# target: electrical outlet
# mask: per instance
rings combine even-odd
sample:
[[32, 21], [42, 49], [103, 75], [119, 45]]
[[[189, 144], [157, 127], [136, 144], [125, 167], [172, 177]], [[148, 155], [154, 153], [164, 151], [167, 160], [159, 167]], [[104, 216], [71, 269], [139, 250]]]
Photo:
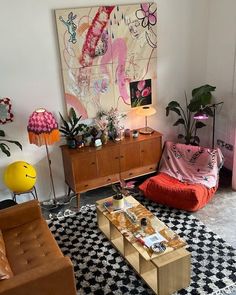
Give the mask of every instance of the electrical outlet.
[[231, 151], [233, 151], [233, 145], [226, 143], [224, 147], [228, 150]]
[[225, 146], [225, 142], [223, 140], [217, 139], [217, 145], [221, 147], [224, 147]]

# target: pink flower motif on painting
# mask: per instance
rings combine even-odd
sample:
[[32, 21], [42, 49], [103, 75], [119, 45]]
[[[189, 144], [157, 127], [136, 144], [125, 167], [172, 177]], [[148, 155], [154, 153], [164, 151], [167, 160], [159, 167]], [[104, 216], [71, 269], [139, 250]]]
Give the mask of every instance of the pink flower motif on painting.
[[154, 3], [142, 3], [144, 4], [140, 4], [141, 9], [140, 9], [136, 11], [136, 17], [143, 22], [141, 23], [144, 28], [147, 27], [154, 26], [156, 23], [157, 22], [156, 11], [155, 5], [152, 4]]
[[131, 102], [131, 106], [133, 107], [137, 107], [142, 105], [151, 104], [151, 79], [146, 79], [148, 80], [143, 80], [132, 82], [130, 84]]

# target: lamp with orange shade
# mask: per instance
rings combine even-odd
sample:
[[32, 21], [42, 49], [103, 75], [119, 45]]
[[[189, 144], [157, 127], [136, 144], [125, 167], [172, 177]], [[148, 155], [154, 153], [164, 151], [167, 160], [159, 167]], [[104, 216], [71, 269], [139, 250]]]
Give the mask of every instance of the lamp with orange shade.
[[58, 202], [56, 197], [51, 166], [51, 161], [48, 149], [48, 145], [51, 145], [60, 140], [60, 134], [58, 128], [58, 124], [55, 118], [52, 113], [43, 108], [41, 108], [34, 111], [31, 115], [28, 121], [28, 125], [27, 127], [29, 138], [30, 143], [39, 146], [45, 145], [46, 149], [47, 157], [48, 161], [50, 178], [53, 194], [53, 205], [57, 207], [58, 206]]

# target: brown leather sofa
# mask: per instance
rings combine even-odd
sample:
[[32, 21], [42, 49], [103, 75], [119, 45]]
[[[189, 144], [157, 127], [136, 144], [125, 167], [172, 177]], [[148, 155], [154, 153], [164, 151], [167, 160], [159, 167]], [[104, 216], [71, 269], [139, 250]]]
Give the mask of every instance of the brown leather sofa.
[[76, 293], [73, 266], [69, 257], [64, 257], [49, 229], [45, 220], [43, 219], [38, 201], [34, 200], [11, 207], [0, 211], [0, 294], [9, 295], [75, 295]]

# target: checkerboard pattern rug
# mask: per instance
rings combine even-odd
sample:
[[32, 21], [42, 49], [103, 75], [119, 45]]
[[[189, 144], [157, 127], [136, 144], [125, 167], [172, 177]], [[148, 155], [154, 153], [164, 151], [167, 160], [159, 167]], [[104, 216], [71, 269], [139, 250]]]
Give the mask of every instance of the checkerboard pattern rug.
[[[64, 254], [70, 257], [74, 265], [78, 294], [113, 295], [135, 294], [150, 295], [154, 293], [133, 270], [113, 247], [110, 243], [97, 227], [96, 216], [96, 209], [94, 205], [88, 205], [83, 207], [76, 215], [65, 218], [50, 220], [49, 226], [59, 245]], [[137, 199], [169, 227], [183, 238], [188, 244], [188, 249], [191, 253], [191, 262], [192, 266], [191, 277], [191, 283], [188, 288], [180, 290], [176, 294], [200, 295], [209, 294], [230, 294], [236, 287], [236, 250], [226, 243], [224, 240], [208, 229], [199, 220], [189, 213], [179, 210], [171, 209], [167, 207], [153, 203], [141, 197]]]

